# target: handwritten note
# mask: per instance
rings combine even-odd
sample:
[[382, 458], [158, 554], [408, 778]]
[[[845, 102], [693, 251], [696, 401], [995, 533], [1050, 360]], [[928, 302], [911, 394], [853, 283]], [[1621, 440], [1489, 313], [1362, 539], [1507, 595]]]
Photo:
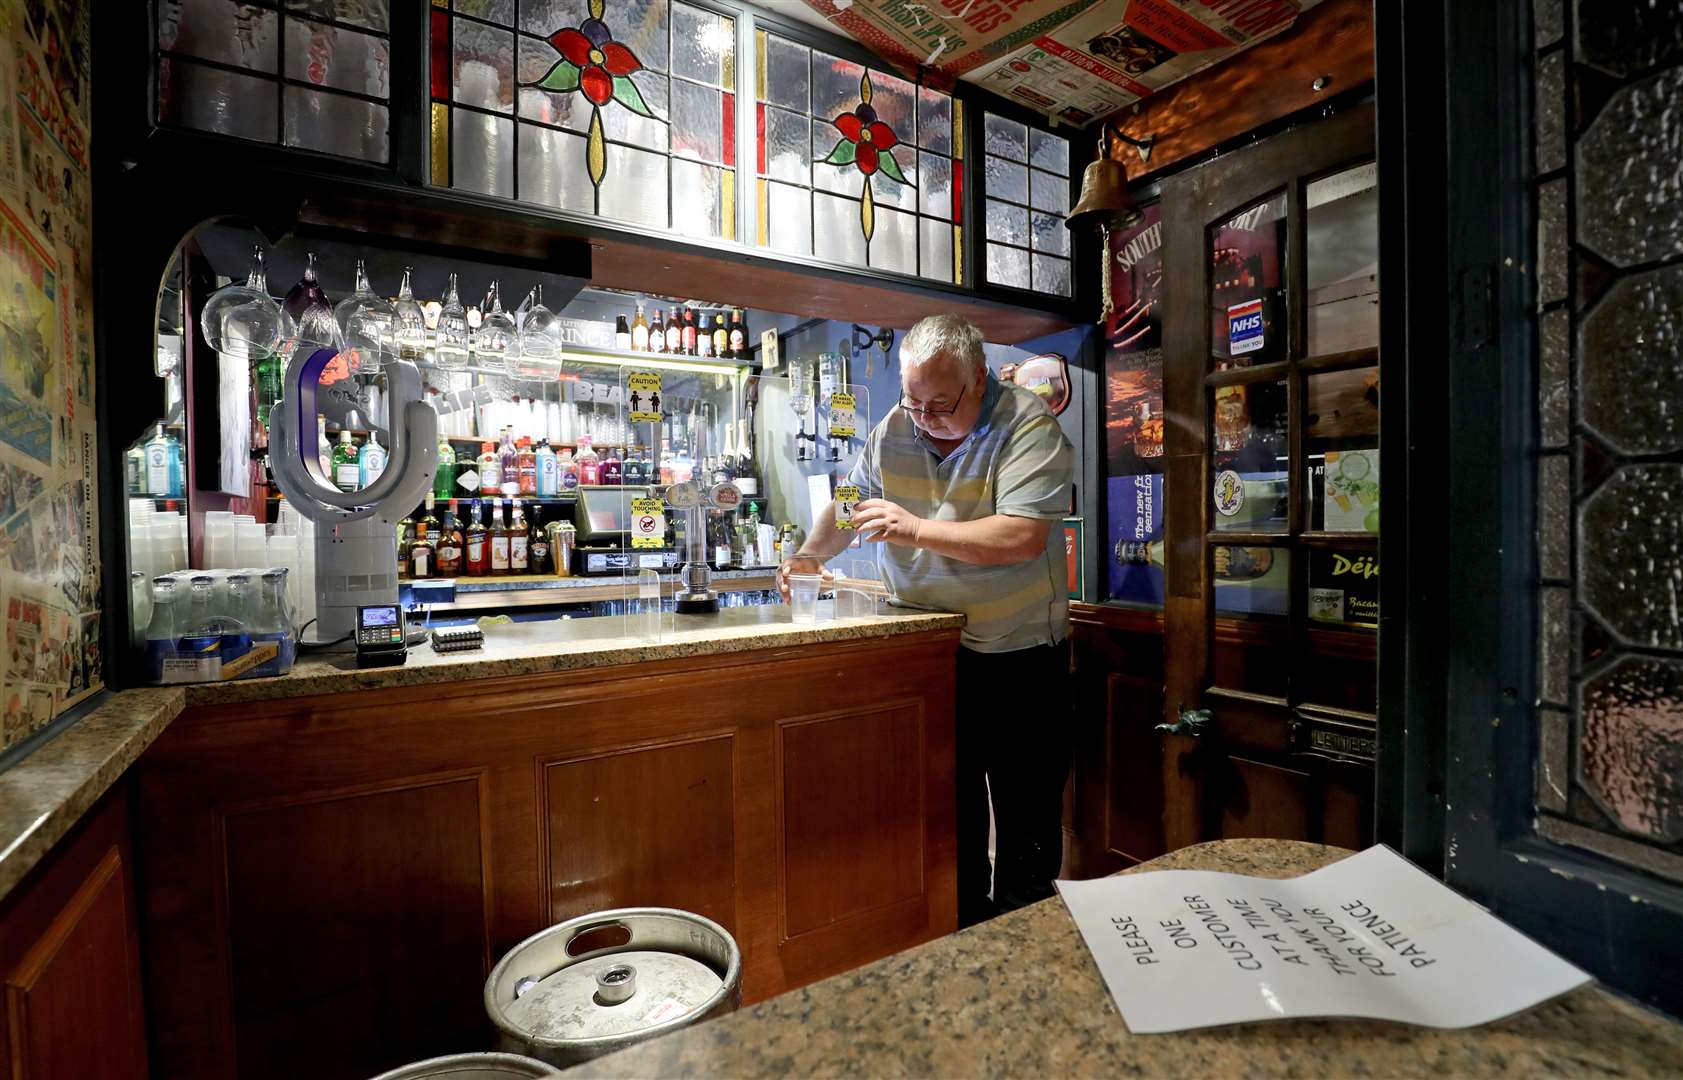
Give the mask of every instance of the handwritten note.
[[1281, 1018], [1363, 1017], [1445, 1028], [1473, 1027], [1533, 1006], [1586, 983], [1590, 978], [1417, 868], [1387, 847], [1376, 847], [1296, 879], [1271, 880], [1214, 872], [1171, 870], [1056, 884], [1131, 1032], [1156, 1033]]

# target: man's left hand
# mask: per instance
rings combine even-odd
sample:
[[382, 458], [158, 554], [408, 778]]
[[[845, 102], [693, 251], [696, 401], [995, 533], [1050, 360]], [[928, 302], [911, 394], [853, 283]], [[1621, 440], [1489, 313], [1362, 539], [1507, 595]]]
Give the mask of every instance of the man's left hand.
[[923, 520], [899, 505], [884, 499], [869, 499], [856, 503], [851, 521], [867, 540], [875, 542], [887, 542], [907, 546], [916, 546]]

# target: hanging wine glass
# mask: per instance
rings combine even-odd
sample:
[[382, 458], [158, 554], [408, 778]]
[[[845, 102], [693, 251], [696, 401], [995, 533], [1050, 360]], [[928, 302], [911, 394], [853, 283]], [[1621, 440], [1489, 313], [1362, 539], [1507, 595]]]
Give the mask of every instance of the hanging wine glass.
[[364, 262], [358, 259], [354, 293], [333, 308], [334, 320], [340, 330], [343, 347], [352, 370], [367, 373], [377, 372], [392, 355], [392, 335], [395, 316], [393, 305], [373, 291], [366, 275]]
[[[320, 284], [315, 271], [316, 255], [308, 251], [303, 275], [287, 294], [282, 303], [282, 309], [293, 322], [293, 331], [288, 344], [288, 353], [301, 349], [332, 348], [336, 354], [344, 355], [343, 336], [334, 317], [330, 300]], [[349, 373], [358, 371], [357, 356], [345, 356]]]
[[563, 340], [560, 320], [553, 311], [542, 303], [541, 285], [534, 289], [532, 300], [519, 323], [519, 340], [522, 370], [528, 377], [546, 381], [558, 379]]
[[412, 267], [405, 267], [398, 298], [394, 305], [393, 342], [398, 358], [413, 363], [424, 363], [428, 343], [425, 314], [420, 304], [416, 301], [411, 284]]
[[268, 293], [264, 258], [261, 247], [253, 247], [252, 262], [244, 283], [232, 283], [218, 290], [208, 298], [200, 316], [200, 326], [208, 345], [216, 351], [242, 359], [259, 360], [277, 355], [290, 334], [290, 318]]
[[502, 307], [497, 282], [492, 282], [487, 299], [487, 309], [473, 338], [473, 348], [480, 366], [516, 373], [511, 365], [518, 361], [519, 351], [517, 331], [513, 318]]
[[440, 366], [450, 368], [466, 367], [469, 361], [470, 333], [467, 312], [459, 298], [456, 273], [450, 273], [447, 291], [439, 317], [435, 353]]

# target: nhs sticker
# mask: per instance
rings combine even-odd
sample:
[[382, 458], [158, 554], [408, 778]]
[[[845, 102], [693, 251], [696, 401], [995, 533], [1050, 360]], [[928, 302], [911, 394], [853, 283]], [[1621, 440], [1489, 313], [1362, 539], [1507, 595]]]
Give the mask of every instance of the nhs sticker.
[[1229, 352], [1233, 357], [1264, 348], [1263, 302], [1260, 298], [1236, 304], [1227, 308], [1229, 328]]

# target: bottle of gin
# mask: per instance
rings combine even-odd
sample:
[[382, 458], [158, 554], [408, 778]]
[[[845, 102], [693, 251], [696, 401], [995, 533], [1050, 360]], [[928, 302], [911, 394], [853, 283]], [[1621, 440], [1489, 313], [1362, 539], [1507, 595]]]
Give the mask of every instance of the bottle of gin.
[[333, 448], [331, 460], [332, 473], [335, 483], [342, 491], [349, 492], [357, 490], [360, 482], [360, 466], [357, 449], [352, 441], [351, 431], [342, 428], [339, 440]]
[[368, 440], [361, 449], [358, 456], [359, 474], [358, 487], [365, 488], [372, 484], [383, 472], [388, 459], [387, 451], [379, 445], [376, 434], [371, 431]]
[[436, 496], [448, 498], [452, 495], [456, 473], [456, 455], [449, 438], [441, 436], [438, 443], [438, 463], [435, 473], [433, 489]]

